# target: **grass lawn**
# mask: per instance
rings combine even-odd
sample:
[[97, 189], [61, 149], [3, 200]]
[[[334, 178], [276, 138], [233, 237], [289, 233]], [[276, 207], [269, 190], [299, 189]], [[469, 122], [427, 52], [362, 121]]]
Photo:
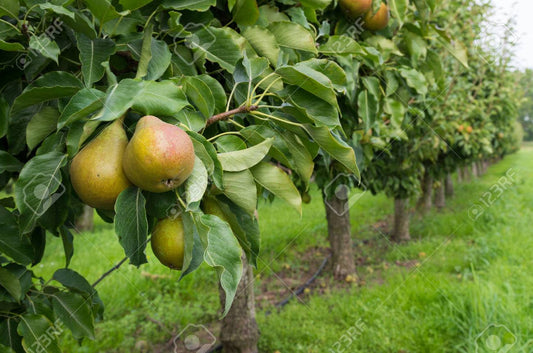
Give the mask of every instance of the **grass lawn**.
[[[491, 167], [485, 176], [472, 182], [456, 185], [456, 195], [441, 213], [431, 213], [422, 219], [414, 215], [411, 226], [413, 241], [408, 244], [391, 244], [385, 234], [393, 203], [382, 195], [373, 196], [366, 192], [351, 210], [353, 236], [356, 244], [359, 285], [336, 284], [324, 273], [299, 300], [293, 300], [282, 311], [272, 310], [273, 303], [281, 300], [311, 276], [327, 253], [326, 226], [322, 200], [317, 190], [312, 191], [313, 201], [305, 206], [302, 218], [281, 202], [261, 205], [259, 213], [262, 236], [262, 250], [256, 275], [257, 317], [261, 331], [260, 352], [477, 352], [533, 352], [533, 232], [529, 226], [533, 219], [533, 146], [527, 146], [520, 152]], [[150, 353], [163, 346], [187, 324], [205, 324], [216, 333], [220, 311], [215, 271], [205, 265], [178, 283], [179, 274], [162, 267], [148, 249], [148, 263], [139, 269], [125, 265], [102, 282], [97, 288], [106, 307], [106, 321], [97, 324], [97, 339], [79, 345], [67, 333], [62, 339], [66, 352], [141, 352], [144, 346]], [[122, 258], [123, 254], [111, 226], [98, 220], [94, 232], [75, 235], [75, 254], [70, 267], [93, 281]], [[55, 270], [65, 265], [60, 239], [49, 237], [44, 262], [35, 269], [36, 274], [49, 278]], [[514, 172], [514, 181], [499, 191], [495, 186], [510, 169]], [[479, 217], [475, 220], [469, 217], [475, 204]], [[502, 350], [507, 344], [512, 350]]]

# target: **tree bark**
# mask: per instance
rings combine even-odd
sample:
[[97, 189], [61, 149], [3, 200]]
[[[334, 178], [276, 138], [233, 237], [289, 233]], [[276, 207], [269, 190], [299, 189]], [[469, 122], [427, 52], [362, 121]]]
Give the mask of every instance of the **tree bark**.
[[340, 280], [345, 280], [350, 276], [355, 279], [356, 272], [355, 259], [352, 239], [351, 234], [350, 216], [349, 211], [347, 190], [345, 190], [346, 195], [334, 195], [328, 199], [324, 195], [324, 200], [326, 212], [326, 216], [328, 227], [328, 236], [332, 253], [331, 264], [331, 268], [335, 279]]
[[422, 195], [418, 201], [417, 205], [417, 209], [418, 209], [420, 213], [424, 214], [430, 211], [432, 206], [432, 201], [431, 196], [432, 198], [433, 184], [433, 177], [427, 172], [425, 172], [422, 182]]
[[[244, 254], [243, 257], [243, 274], [236, 293], [232, 306], [227, 315], [223, 318], [220, 338], [223, 348], [223, 353], [257, 353], [258, 349], [257, 345], [259, 337], [259, 330], [256, 320], [255, 309], [254, 282], [253, 269], [248, 263]], [[220, 287], [220, 301], [223, 308], [225, 304], [225, 295], [224, 290]]]
[[440, 185], [435, 191], [435, 198], [434, 202], [436, 207], [440, 210], [442, 210], [445, 206], [445, 181], [443, 180]]
[[76, 220], [75, 224], [75, 228], [78, 232], [91, 231], [93, 230], [94, 226], [94, 209], [89, 206], [84, 204], [82, 212], [80, 215]]
[[458, 169], [457, 167], [457, 180], [459, 183], [463, 182], [464, 179], [463, 170], [460, 166]]
[[409, 229], [409, 220], [408, 199], [394, 199], [395, 206], [394, 223], [394, 227], [392, 236], [394, 241], [407, 241], [411, 239]]
[[470, 182], [472, 179], [472, 171], [470, 167], [469, 166], [465, 166], [463, 167], [463, 171], [464, 181], [466, 182]]
[[452, 176], [449, 172], [446, 176], [445, 181], [445, 193], [446, 197], [453, 197], [454, 193], [454, 188]]
[[479, 174], [476, 162], [473, 162], [471, 166], [472, 174], [473, 178], [475, 178], [479, 177]]

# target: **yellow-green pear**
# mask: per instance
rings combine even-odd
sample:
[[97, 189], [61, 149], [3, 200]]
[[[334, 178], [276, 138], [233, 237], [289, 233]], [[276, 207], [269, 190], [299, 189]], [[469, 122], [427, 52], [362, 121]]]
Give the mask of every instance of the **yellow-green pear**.
[[126, 133], [123, 127], [123, 118], [120, 118], [107, 127], [95, 138], [90, 142], [74, 157], [70, 166], [70, 177], [72, 186], [81, 200], [88, 205], [92, 207], [107, 210], [113, 210], [115, 202], [119, 194], [125, 189], [132, 185], [124, 173], [122, 168], [124, 152], [128, 141]]
[[181, 129], [174, 125], [166, 123], [154, 116], [145, 116], [138, 121], [134, 135], [126, 147], [123, 163], [124, 172], [130, 181], [141, 189], [157, 193], [165, 192], [176, 188], [182, 184], [191, 174], [194, 166], [195, 156], [193, 145], [189, 136]]
[[344, 13], [350, 18], [355, 19], [371, 10], [372, 6], [372, 0], [340, 0], [339, 4]]
[[184, 256], [184, 227], [181, 217], [173, 217], [160, 220], [155, 226], [151, 238], [151, 246], [155, 255], [162, 264], [172, 269], [181, 270], [183, 266]]
[[378, 31], [386, 28], [389, 22], [390, 15], [388, 6], [386, 4], [382, 3], [378, 11], [374, 15], [371, 10], [365, 15], [364, 22], [364, 26], [368, 29], [374, 31]]

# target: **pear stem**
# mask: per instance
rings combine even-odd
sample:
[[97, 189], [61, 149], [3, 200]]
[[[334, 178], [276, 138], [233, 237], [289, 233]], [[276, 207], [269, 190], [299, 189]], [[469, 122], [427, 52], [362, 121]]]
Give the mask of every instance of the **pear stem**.
[[244, 106], [215, 115], [209, 118], [206, 123], [206, 127], [210, 127], [209, 126], [220, 121], [226, 120], [230, 118], [232, 116], [236, 114], [244, 113], [248, 113], [256, 110], [260, 107], [257, 105], [250, 105], [248, 106], [244, 105]]

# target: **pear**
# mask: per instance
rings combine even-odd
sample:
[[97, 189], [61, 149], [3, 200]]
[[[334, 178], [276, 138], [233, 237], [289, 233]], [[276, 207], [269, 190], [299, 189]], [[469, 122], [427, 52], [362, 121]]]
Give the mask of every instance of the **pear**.
[[152, 233], [151, 242], [151, 246], [154, 253], [158, 260], [164, 265], [172, 269], [181, 270], [183, 266], [184, 254], [184, 229], [181, 217], [173, 217], [163, 219], [157, 222]]
[[365, 27], [370, 30], [374, 31], [378, 31], [383, 29], [387, 27], [389, 21], [390, 15], [388, 6], [386, 4], [382, 3], [378, 11], [374, 14], [370, 11], [365, 15], [364, 22]]
[[371, 10], [372, 4], [372, 0], [340, 0], [340, 6], [344, 13], [350, 18], [355, 19]]
[[81, 200], [89, 206], [105, 210], [113, 210], [115, 202], [119, 194], [125, 189], [132, 185], [124, 173], [122, 166], [124, 152], [128, 142], [127, 136], [123, 126], [123, 122], [124, 116], [107, 127], [95, 138], [88, 144], [74, 157], [70, 166], [70, 177], [72, 185]]
[[123, 163], [124, 172], [130, 181], [141, 189], [156, 193], [162, 193], [176, 188], [182, 184], [191, 174], [194, 166], [195, 156], [193, 145], [189, 136], [181, 129], [174, 125], [166, 123], [154, 116], [145, 116], [138, 121], [134, 135], [126, 147]]

